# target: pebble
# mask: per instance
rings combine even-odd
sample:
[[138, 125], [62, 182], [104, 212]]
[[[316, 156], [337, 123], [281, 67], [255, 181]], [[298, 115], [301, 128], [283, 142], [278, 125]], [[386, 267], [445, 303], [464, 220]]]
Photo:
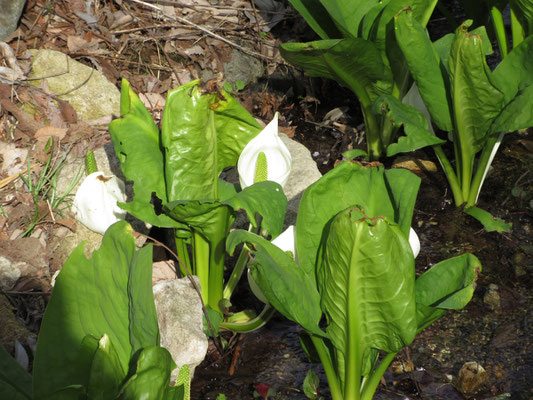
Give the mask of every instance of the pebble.
[[484, 296], [483, 301], [483, 302], [489, 306], [492, 311], [497, 311], [501, 309], [501, 298], [498, 292], [498, 286], [494, 284], [490, 284], [487, 291]]
[[478, 363], [474, 361], [470, 361], [472, 362], [467, 362], [463, 365], [458, 374], [457, 378], [455, 382], [455, 387], [459, 390], [464, 393], [469, 393], [474, 391], [482, 386], [488, 379], [487, 373], [483, 367]]

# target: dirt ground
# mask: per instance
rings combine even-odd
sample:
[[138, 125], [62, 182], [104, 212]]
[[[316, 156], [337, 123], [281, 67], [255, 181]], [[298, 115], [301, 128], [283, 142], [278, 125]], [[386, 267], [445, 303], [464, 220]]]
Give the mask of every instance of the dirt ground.
[[[23, 74], [29, 73], [28, 48], [58, 50], [87, 65], [96, 68], [118, 87], [122, 78], [127, 78], [136, 92], [164, 96], [168, 90], [196, 78], [220, 78], [221, 83], [227, 81], [224, 68], [238, 50], [257, 60], [263, 72], [258, 81], [237, 92], [238, 99], [255, 117], [269, 121], [276, 111], [280, 111], [282, 131], [307, 146], [323, 174], [333, 167], [344, 151], [356, 147], [364, 148], [364, 128], [356, 98], [348, 91], [329, 81], [308, 78], [286, 64], [277, 51], [277, 46], [288, 38], [313, 38], [306, 25], [292, 9], [285, 10], [280, 22], [267, 33], [261, 28], [269, 22], [262, 19], [252, 1], [227, 1], [188, 0], [179, 2], [119, 0], [111, 2], [96, 1], [89, 13], [83, 0], [28, 0], [20, 27], [7, 41]], [[413, 225], [420, 236], [422, 249], [417, 261], [417, 271], [421, 272], [443, 259], [466, 252], [473, 252], [481, 261], [483, 270], [472, 302], [461, 312], [451, 312], [424, 331], [406, 351], [400, 353], [376, 395], [377, 399], [533, 399], [533, 291], [533, 235], [533, 131], [509, 134], [496, 157], [480, 198], [479, 206], [514, 225], [509, 233], [486, 233], [476, 221], [453, 207], [445, 178], [432, 151], [428, 149], [416, 152], [403, 164], [418, 173], [423, 180], [416, 207]], [[230, 399], [251, 399], [256, 386], [262, 384], [272, 387], [275, 399], [305, 399], [301, 384], [310, 366], [320, 375], [323, 396], [329, 396], [321, 366], [309, 364], [298, 342], [298, 327], [278, 316], [266, 327], [249, 335], [229, 336], [231, 351], [222, 357], [211, 352], [196, 373], [192, 395], [193, 399], [215, 399], [220, 392]], [[50, 270], [32, 270], [1, 296], [0, 308], [8, 309], [19, 323], [0, 323], [3, 343], [12, 351], [13, 340], [36, 335], [51, 290], [49, 275], [59, 268], [46, 246], [59, 228], [76, 230], [76, 223], [67, 210], [54, 210], [44, 201], [35, 202], [31, 194], [16, 189], [19, 176], [0, 175], [0, 252], [28, 253], [28, 258], [43, 257]], [[34, 87], [22, 79], [15, 84], [0, 83], [0, 141], [29, 152], [33, 174], [37, 177], [45, 166], [48, 155], [42, 129], [48, 126], [56, 127], [54, 142], [61, 150], [70, 147], [73, 155], [81, 155], [111, 141], [105, 124], [80, 121], [68, 104], [51, 102], [56, 98], [43, 87]], [[474, 393], [462, 394], [452, 384], [466, 362], [476, 362], [487, 372], [484, 382]], [[31, 117], [20, 110], [29, 105], [34, 111]], [[416, 165], [423, 161], [429, 168], [422, 172]], [[160, 117], [161, 108], [153, 107], [154, 117]], [[3, 66], [10, 63], [5, 54], [0, 60]], [[398, 160], [386, 160], [388, 168]], [[23, 235], [32, 236], [33, 240], [22, 240]]]

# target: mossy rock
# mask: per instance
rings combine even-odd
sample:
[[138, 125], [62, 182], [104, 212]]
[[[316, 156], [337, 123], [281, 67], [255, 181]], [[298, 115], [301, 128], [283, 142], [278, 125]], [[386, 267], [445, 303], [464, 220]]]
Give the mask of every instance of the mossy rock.
[[[116, 86], [107, 80], [105, 76], [96, 70], [81, 63], [58, 51], [44, 49], [40, 50], [33, 49], [29, 51], [32, 55], [32, 71], [29, 78], [45, 78], [48, 89], [72, 105], [81, 119], [85, 121], [111, 115], [119, 115], [120, 109], [120, 92]], [[42, 80], [31, 81], [36, 87], [41, 85]]]

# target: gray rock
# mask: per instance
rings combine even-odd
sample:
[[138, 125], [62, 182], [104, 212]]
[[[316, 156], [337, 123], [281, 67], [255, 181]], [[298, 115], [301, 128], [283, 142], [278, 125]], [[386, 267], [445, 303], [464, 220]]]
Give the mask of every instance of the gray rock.
[[4, 291], [11, 290], [21, 276], [21, 271], [19, 267], [20, 263], [14, 262], [7, 258], [0, 256], [0, 289]]
[[281, 139], [287, 147], [292, 157], [292, 168], [286, 185], [284, 191], [288, 199], [288, 203], [286, 219], [286, 224], [291, 225], [295, 224], [299, 205], [303, 193], [307, 187], [316, 181], [322, 176], [316, 164], [311, 155], [310, 151], [303, 145], [291, 139], [284, 134], [280, 134]]
[[[171, 354], [178, 368], [172, 372], [171, 381], [175, 380], [180, 367], [187, 364], [193, 376], [195, 367], [201, 363], [206, 354], [208, 346], [208, 340], [203, 331], [203, 316], [200, 298], [189, 279], [183, 278], [156, 284], [153, 288], [155, 303], [158, 319], [160, 334], [160, 345], [166, 348]], [[194, 277], [199, 287], [199, 278]]]
[[245, 86], [251, 83], [255, 83], [264, 73], [264, 69], [262, 63], [256, 58], [248, 55], [236, 49], [233, 49], [231, 55], [231, 61], [224, 64], [224, 76], [225, 80], [233, 84], [237, 81], [242, 81]]
[[49, 275], [49, 262], [46, 249], [39, 239], [31, 237], [29, 238], [23, 238], [7, 241], [0, 241], [0, 289], [5, 290], [11, 290], [19, 279], [23, 277], [41, 277]]
[[[32, 57], [32, 71], [29, 78], [53, 76], [45, 79], [48, 89], [57, 94], [64, 100], [69, 102], [82, 120], [98, 119], [107, 116], [120, 114], [120, 91], [98, 71], [74, 60], [63, 53], [56, 51], [44, 49], [40, 50], [30, 50]], [[38, 87], [41, 83], [40, 79], [32, 82]]]
[[0, 13], [0, 40], [6, 39], [11, 33], [15, 31], [18, 25], [18, 22], [23, 11], [26, 0], [0, 0], [0, 10], [2, 10]]

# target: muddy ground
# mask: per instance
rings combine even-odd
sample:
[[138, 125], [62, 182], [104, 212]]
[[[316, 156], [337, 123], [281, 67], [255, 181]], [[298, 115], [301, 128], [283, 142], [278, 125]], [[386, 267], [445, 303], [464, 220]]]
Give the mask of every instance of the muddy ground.
[[[473, 399], [510, 398], [520, 400], [533, 399], [533, 291], [532, 232], [533, 226], [533, 132], [508, 134], [495, 159], [479, 200], [479, 206], [514, 224], [510, 233], [488, 233], [474, 220], [453, 207], [445, 178], [431, 150], [418, 151], [410, 158], [427, 161], [428, 171], [417, 171], [423, 179], [416, 207], [413, 224], [420, 237], [422, 249], [417, 261], [417, 272], [422, 272], [440, 260], [466, 252], [472, 252], [481, 260], [483, 270], [472, 302], [461, 312], [450, 312], [419, 335], [409, 349], [399, 354], [393, 368], [387, 372], [376, 399]], [[243, 11], [254, 12], [251, 2], [216, 2], [186, 1], [176, 16], [185, 18], [227, 40], [222, 40], [182, 21], [165, 19], [148, 8], [132, 1], [98, 2], [93, 10], [98, 22], [90, 24], [73, 11], [85, 11], [84, 1], [62, 1], [28, 0], [20, 29], [8, 42], [24, 67], [26, 48], [48, 48], [59, 50], [88, 65], [98, 67], [110, 81], [118, 85], [121, 77], [128, 78], [137, 92], [165, 94], [166, 90], [201, 76], [212, 77], [224, 72], [223, 64], [231, 60], [235, 46], [244, 46], [262, 67], [262, 77], [238, 93], [239, 100], [257, 117], [268, 121], [276, 110], [280, 112], [284, 131], [308, 147], [322, 172], [328, 172], [346, 149], [364, 146], [364, 128], [357, 101], [350, 92], [332, 82], [308, 78], [284, 63], [275, 48], [289, 35], [305, 39], [313, 36], [294, 12], [288, 11], [279, 25], [263, 35], [259, 23], [252, 23]], [[327, 385], [320, 366], [309, 364], [298, 342], [298, 327], [277, 315], [265, 328], [247, 335], [228, 337], [232, 349], [222, 356], [212, 351], [197, 372], [192, 388], [192, 399], [213, 399], [222, 392], [230, 399], [251, 399], [256, 385], [264, 384], [272, 388], [277, 399], [305, 399], [301, 385], [308, 369], [313, 368], [321, 378], [322, 394], [328, 399]], [[2, 306], [9, 308], [24, 326], [7, 330], [26, 329], [36, 335], [51, 290], [46, 276], [19, 281], [15, 289], [4, 293]], [[31, 102], [36, 109], [45, 106], [30, 95], [31, 89], [21, 83], [10, 86], [20, 95], [3, 99], [0, 126], [1, 139], [22, 148], [35, 147], [37, 126], [26, 120], [12, 107]], [[73, 153], [82, 154], [88, 148], [96, 148], [111, 140], [105, 127], [79, 125], [64, 118], [70, 129], [60, 146], [72, 146]], [[477, 362], [487, 373], [484, 383], [473, 393], [462, 394], [452, 385], [465, 362]], [[17, 211], [0, 216], [1, 239], [5, 245], [13, 238], [13, 232], [23, 226], [30, 210], [21, 196]], [[45, 216], [37, 227], [53, 235], [56, 222], [43, 206], [41, 211]], [[324, 122], [327, 112], [340, 107], [342, 116], [334, 122]], [[42, 143], [30, 156], [35, 163], [43, 162]], [[3, 200], [14, 188], [11, 181], [0, 188]], [[437, 16], [432, 29], [439, 34], [443, 21]], [[71, 218], [67, 216], [60, 220], [64, 226], [74, 229]], [[246, 303], [249, 293], [243, 288], [237, 294]], [[416, 161], [406, 166], [416, 171]], [[37, 115], [34, 122], [46, 123]], [[389, 168], [395, 160], [386, 160]]]

